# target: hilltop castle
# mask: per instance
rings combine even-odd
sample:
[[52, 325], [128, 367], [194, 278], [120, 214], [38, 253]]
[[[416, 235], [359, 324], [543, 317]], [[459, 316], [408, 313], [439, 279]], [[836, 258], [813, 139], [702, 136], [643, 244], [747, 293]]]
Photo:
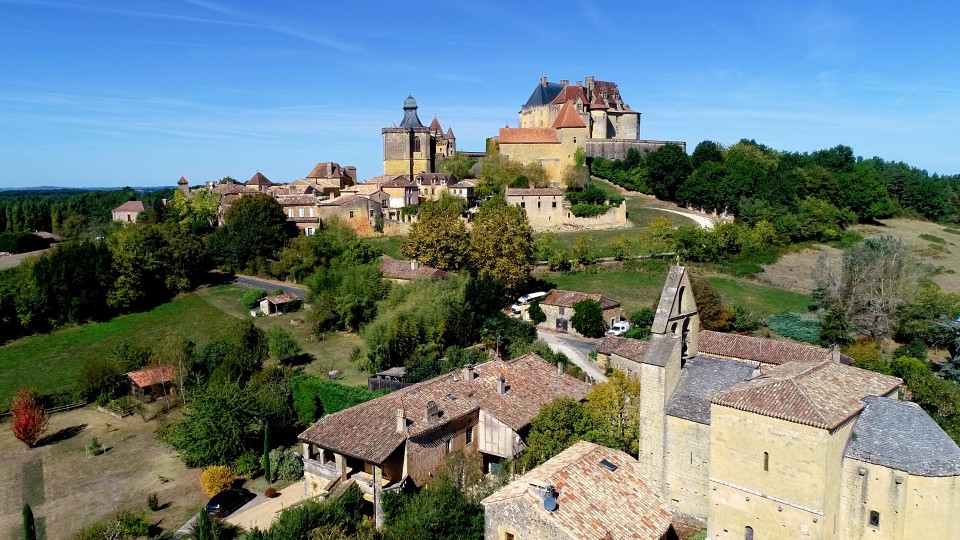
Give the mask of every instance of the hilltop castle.
[[[590, 76], [571, 85], [567, 79], [553, 84], [543, 77], [519, 112], [518, 128], [503, 127], [499, 131], [498, 141], [501, 153], [515, 160], [527, 163], [539, 163], [546, 169], [549, 179], [559, 179], [566, 168], [574, 163], [573, 156], [578, 148], [583, 148], [588, 158], [600, 156], [612, 159], [622, 159], [632, 147], [644, 154], [664, 145], [667, 141], [641, 140], [640, 135], [640, 113], [632, 109], [623, 99], [616, 83], [596, 80]], [[674, 142], [685, 149], [685, 142]]]
[[422, 124], [417, 114], [418, 106], [414, 97], [408, 96], [404, 102], [404, 115], [399, 127], [395, 124], [382, 129], [383, 147], [384, 175], [404, 175], [412, 182], [417, 173], [435, 173], [436, 158], [451, 156], [456, 150], [456, 139], [451, 128], [444, 133], [436, 116], [428, 127]]

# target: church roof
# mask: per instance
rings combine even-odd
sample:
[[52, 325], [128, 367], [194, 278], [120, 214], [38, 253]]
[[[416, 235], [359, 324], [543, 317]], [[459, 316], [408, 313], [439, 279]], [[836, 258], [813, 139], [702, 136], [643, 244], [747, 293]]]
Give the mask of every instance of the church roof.
[[552, 126], [553, 129], [566, 128], [581, 128], [586, 126], [579, 114], [572, 103], [568, 101], [563, 105]]
[[710, 425], [710, 396], [734, 385], [750, 378], [756, 369], [753, 365], [741, 362], [706, 357], [698, 355], [686, 362], [677, 385], [667, 404], [665, 411], [667, 415], [682, 418], [703, 424]]
[[550, 128], [501, 128], [499, 131], [499, 142], [502, 144], [551, 144], [560, 142], [559, 133], [556, 129]]
[[404, 117], [399, 126], [401, 128], [422, 128], [424, 127], [417, 115], [417, 110], [418, 106], [416, 100], [412, 96], [408, 96], [404, 103]]
[[844, 454], [845, 457], [906, 472], [913, 475], [935, 477], [960, 475], [960, 447], [938, 426], [934, 420], [915, 403], [886, 398], [869, 396], [864, 399], [866, 405], [859, 417]]
[[343, 176], [348, 176], [341, 165], [335, 162], [319, 162], [307, 176], [307, 178], [339, 178]]
[[177, 181], [178, 185], [188, 185], [188, 182], [186, 178], [182, 175], [180, 179]]
[[523, 108], [546, 105], [552, 102], [556, 97], [563, 90], [564, 86], [558, 83], [551, 83], [547, 82], [538, 84], [531, 95], [523, 106]]
[[[702, 330], [699, 332], [698, 349], [700, 353], [717, 356], [777, 365], [792, 361], [811, 362], [818, 362], [831, 357], [834, 351], [817, 346], [806, 344], [710, 331]], [[852, 364], [852, 359], [846, 355], [838, 354], [840, 362], [848, 365]]]
[[799, 362], [789, 362], [751, 379], [735, 385], [724, 391], [711, 397], [711, 403], [831, 431], [865, 408], [862, 399], [868, 396], [883, 396], [895, 391], [902, 383], [901, 379], [825, 360], [819, 363]]
[[266, 178], [263, 174], [258, 171], [246, 183], [247, 186], [257, 185], [261, 185], [270, 186], [275, 185], [273, 182]]

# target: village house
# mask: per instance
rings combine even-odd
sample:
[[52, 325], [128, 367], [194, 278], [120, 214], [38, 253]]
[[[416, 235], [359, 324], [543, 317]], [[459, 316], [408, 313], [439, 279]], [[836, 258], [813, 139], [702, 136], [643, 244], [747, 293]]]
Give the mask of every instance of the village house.
[[300, 232], [307, 235], [314, 235], [319, 225], [318, 198], [312, 194], [302, 194], [282, 195], [274, 194], [275, 199], [281, 207], [289, 222], [294, 223]]
[[706, 521], [709, 539], [772, 538], [955, 538], [960, 530], [960, 449], [918, 406], [898, 400], [902, 380], [846, 365], [844, 357], [834, 350], [748, 338], [722, 338], [716, 333], [702, 332], [686, 269], [677, 265], [670, 269], [652, 326], [650, 341], [642, 347], [612, 340], [604, 349], [611, 362], [621, 362], [641, 380], [639, 462], [654, 480], [677, 519]]
[[267, 193], [269, 189], [276, 184], [261, 173], [258, 170], [245, 185], [261, 193]]
[[295, 295], [290, 293], [283, 293], [278, 295], [271, 295], [267, 296], [260, 301], [259, 306], [262, 313], [269, 316], [273, 315], [277, 315], [298, 309], [302, 300]]
[[445, 193], [450, 193], [449, 187], [457, 183], [454, 175], [450, 173], [439, 172], [433, 173], [421, 172], [415, 176], [414, 181], [418, 188], [419, 201], [422, 202], [428, 200], [437, 200]]
[[449, 274], [445, 271], [421, 264], [417, 261], [413, 259], [409, 260], [398, 260], [393, 258], [388, 255], [383, 255], [381, 263], [379, 267], [384, 279], [397, 283], [408, 283], [417, 278], [442, 279]]
[[552, 188], [508, 188], [504, 191], [507, 204], [519, 206], [525, 210], [531, 227], [541, 228], [559, 225], [563, 223], [564, 209], [564, 194], [561, 189]]
[[383, 211], [380, 204], [365, 196], [354, 194], [349, 194], [327, 201], [322, 202], [317, 205], [317, 211], [320, 218], [327, 219], [335, 217], [349, 225], [362, 234], [370, 234], [376, 225], [377, 220], [383, 218]]
[[572, 334], [577, 336], [581, 336], [569, 322], [575, 314], [573, 307], [578, 301], [591, 300], [599, 302], [603, 315], [604, 326], [608, 328], [618, 321], [622, 320], [623, 314], [620, 303], [603, 295], [553, 289], [538, 303], [546, 316], [546, 320], [538, 325], [538, 328]]
[[476, 183], [471, 180], [464, 180], [448, 186], [448, 189], [451, 195], [464, 199], [468, 201], [472, 201], [474, 197], [474, 190]]
[[138, 402], [149, 402], [175, 394], [174, 382], [175, 371], [172, 365], [156, 365], [126, 373], [126, 379], [128, 384], [130, 397]]
[[671, 514], [657, 487], [635, 458], [624, 452], [584, 441], [579, 441], [481, 501], [485, 515], [485, 540], [659, 540], [668, 538], [671, 532]]
[[141, 201], [128, 201], [112, 210], [112, 220], [124, 223], [132, 223], [136, 222], [139, 214], [148, 211], [152, 208]]
[[300, 434], [304, 459], [304, 489], [307, 496], [328, 493], [337, 482], [356, 481], [368, 500], [374, 501], [378, 525], [383, 521], [379, 505], [380, 493], [407, 485], [421, 486], [444, 464], [448, 454], [455, 451], [480, 452], [486, 467], [495, 469], [501, 460], [514, 458], [523, 451], [530, 423], [544, 405], [562, 396], [583, 401], [589, 389], [588, 384], [563, 373], [562, 366], [554, 365], [531, 353], [509, 361], [495, 359], [420, 383], [324, 417]]

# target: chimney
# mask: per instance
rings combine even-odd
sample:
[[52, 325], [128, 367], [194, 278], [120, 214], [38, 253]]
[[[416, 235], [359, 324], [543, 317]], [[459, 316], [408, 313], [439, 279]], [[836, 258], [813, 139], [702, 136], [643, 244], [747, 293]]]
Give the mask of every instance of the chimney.
[[564, 367], [563, 362], [559, 361], [557, 363], [557, 372], [558, 376], [562, 376], [564, 373]]
[[540, 83], [542, 87], [546, 87], [547, 85], [547, 77], [545, 76], [541, 76], [540, 81]]
[[498, 380], [498, 384], [497, 389], [499, 395], [504, 395], [506, 391], [506, 383], [505, 378], [501, 375]]
[[401, 407], [396, 410], [396, 429], [397, 433], [403, 433], [406, 428], [406, 420], [404, 411]]
[[357, 181], [357, 171], [355, 166], [346, 166], [345, 169], [346, 174], [351, 177], [355, 184]]
[[475, 377], [475, 372], [473, 364], [466, 364], [463, 368], [462, 373], [462, 377], [465, 382], [469, 383], [474, 381]]
[[431, 400], [427, 402], [426, 407], [425, 416], [424, 421], [428, 422], [432, 419], [439, 418], [439, 410], [437, 405], [435, 401]]
[[841, 354], [839, 349], [835, 343], [830, 349], [830, 354], [831, 360], [835, 363], [841, 363]]
[[576, 86], [581, 87], [583, 86], [582, 81], [577, 81], [576, 84]]
[[564, 79], [560, 81], [560, 84], [563, 86], [568, 86], [569, 84], [569, 80]]
[[411, 271], [412, 270], [417, 270], [419, 267], [419, 262], [415, 259], [411, 259], [410, 264]]

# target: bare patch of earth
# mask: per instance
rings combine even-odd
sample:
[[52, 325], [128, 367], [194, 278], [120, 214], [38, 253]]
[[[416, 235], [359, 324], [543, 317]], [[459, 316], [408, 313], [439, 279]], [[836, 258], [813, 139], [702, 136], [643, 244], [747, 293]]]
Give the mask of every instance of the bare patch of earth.
[[842, 251], [829, 246], [817, 244], [810, 248], [783, 254], [773, 265], [764, 265], [764, 271], [757, 275], [755, 279], [760, 282], [779, 288], [805, 293], [811, 293], [816, 287], [816, 275], [823, 270], [824, 262], [838, 269], [842, 261]]
[[898, 218], [882, 221], [882, 225], [858, 225], [852, 229], [864, 236], [888, 234], [900, 239], [925, 263], [931, 265], [938, 273], [931, 279], [944, 290], [960, 293], [960, 274], [955, 273], [960, 269], [960, 229], [924, 221]]
[[0, 270], [16, 267], [27, 258], [38, 256], [49, 250], [49, 249], [29, 252], [18, 254], [0, 256]]

